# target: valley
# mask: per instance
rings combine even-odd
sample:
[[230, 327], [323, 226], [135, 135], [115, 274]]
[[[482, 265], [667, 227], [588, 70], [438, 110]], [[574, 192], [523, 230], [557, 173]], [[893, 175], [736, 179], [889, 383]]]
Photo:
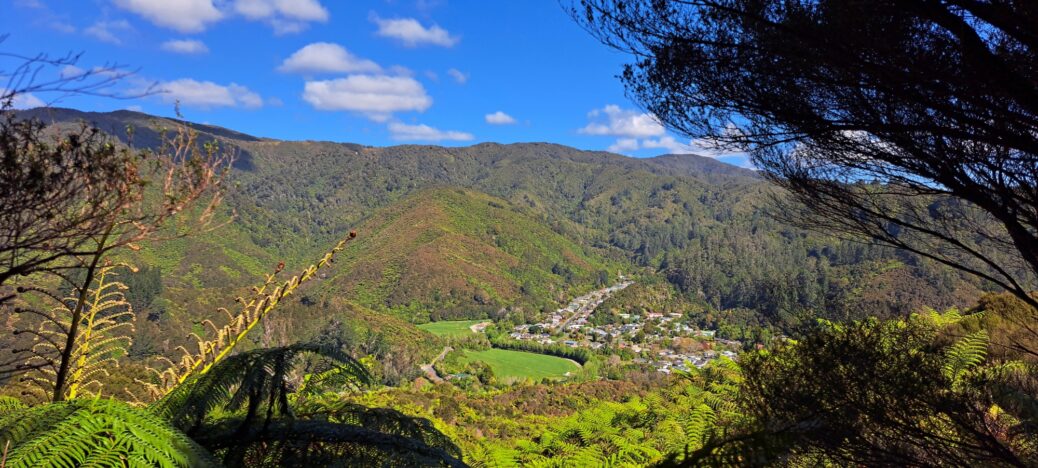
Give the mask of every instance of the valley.
[[11, 0], [0, 10], [0, 197], [0, 468], [563, 467], [1038, 467], [1038, 33], [1038, 0], [999, 0], [658, 0], [458, 1], [436, 0]]
[[[437, 329], [449, 321], [491, 322], [484, 335], [529, 345], [565, 348], [602, 361], [618, 355], [620, 361], [663, 371], [769, 341], [810, 316], [853, 316], [865, 306], [879, 314], [900, 315], [920, 306], [967, 306], [982, 293], [981, 285], [916, 256], [802, 232], [769, 219], [759, 208], [772, 189], [753, 172], [692, 155], [638, 159], [541, 143], [450, 148], [409, 145], [381, 148], [349, 144], [269, 140], [206, 125], [190, 124], [204, 138], [212, 139], [239, 154], [231, 175], [235, 183], [220, 214], [228, 224], [210, 234], [144, 247], [127, 255], [127, 261], [154, 266], [161, 287], [134, 307], [146, 319], [138, 328], [135, 344], [138, 354], [167, 353], [179, 346], [207, 315], [278, 262], [297, 265], [317, 255], [339, 235], [355, 228], [359, 236], [321, 277], [267, 322], [269, 341], [286, 343], [318, 337], [344, 343], [352, 352], [390, 358], [383, 380], [395, 384], [412, 379], [443, 348], [442, 340], [465, 339], [464, 328], [446, 332]], [[66, 129], [86, 120], [122, 139], [133, 126], [135, 145], [156, 145], [161, 129], [177, 125], [176, 121], [128, 111], [100, 114], [54, 108], [24, 114]], [[571, 299], [598, 290], [602, 295]], [[900, 300], [910, 288], [911, 300]]]
[[[217, 214], [222, 227], [185, 239], [143, 245], [120, 254], [117, 260], [144, 267], [124, 273], [137, 323], [129, 351], [110, 378], [139, 393], [146, 364], [158, 356], [173, 355], [213, 327], [213, 314], [273, 270], [306, 265], [347, 232], [357, 233], [317, 275], [277, 307], [239, 347], [244, 351], [310, 343], [363, 361], [377, 390], [336, 395], [341, 403], [401, 408], [408, 417], [427, 418], [470, 450], [518, 450], [522, 440], [552, 429], [555, 420], [576, 422], [596, 411], [636, 411], [643, 396], [678, 419], [678, 407], [707, 398], [706, 394], [682, 395], [675, 385], [683, 379], [719, 379], [718, 388], [732, 389], [730, 379], [744, 351], [782, 346], [789, 332], [819, 319], [854, 319], [865, 314], [899, 317], [924, 307], [968, 307], [990, 287], [920, 256], [803, 231], [769, 218], [761, 208], [775, 189], [753, 172], [689, 154], [640, 159], [538, 143], [450, 148], [409, 145], [381, 148], [349, 144], [269, 140], [190, 123], [203, 136], [234, 150], [241, 156], [229, 175], [235, 182]], [[148, 143], [160, 127], [179, 123], [126, 110], [102, 115], [54, 108], [36, 116], [66, 127], [88, 118], [120, 137], [117, 127], [137, 126], [135, 143]], [[0, 343], [1, 348], [16, 349], [24, 343], [12, 338]], [[521, 399], [531, 413], [518, 413], [513, 404]], [[7, 324], [10, 329], [26, 326], [17, 318]]]

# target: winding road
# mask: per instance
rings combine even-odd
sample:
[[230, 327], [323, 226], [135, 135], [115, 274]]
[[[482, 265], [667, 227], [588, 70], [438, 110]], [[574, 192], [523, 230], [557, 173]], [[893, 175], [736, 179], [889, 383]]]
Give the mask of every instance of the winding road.
[[437, 362], [445, 357], [445, 355], [454, 349], [447, 345], [430, 363], [420, 366], [421, 370], [425, 373], [428, 379], [434, 383], [441, 383], [445, 381], [439, 376], [434, 367]]

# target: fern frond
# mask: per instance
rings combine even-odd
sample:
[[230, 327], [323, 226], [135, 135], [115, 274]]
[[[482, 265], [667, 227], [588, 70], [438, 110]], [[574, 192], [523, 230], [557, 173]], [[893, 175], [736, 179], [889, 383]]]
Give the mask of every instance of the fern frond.
[[135, 316], [123, 293], [128, 287], [112, 278], [118, 277], [117, 269], [130, 267], [126, 264], [119, 263], [100, 266], [91, 285], [87, 285], [86, 300], [77, 326], [73, 327], [73, 310], [78, 300], [74, 297], [59, 298], [56, 294], [35, 287], [31, 291], [56, 304], [33, 333], [34, 342], [31, 348], [32, 355], [24, 364], [37, 369], [24, 378], [35, 385], [35, 390], [41, 400], [49, 398], [55, 385], [56, 373], [52, 366], [40, 366], [60, 359], [72, 328], [77, 329], [72, 341], [73, 348], [68, 355], [68, 371], [64, 386], [63, 398], [73, 399], [83, 395], [100, 396], [103, 390], [99, 377], [108, 377], [108, 368], [118, 367], [117, 358], [127, 352], [132, 343]]
[[12, 412], [0, 419], [0, 443], [11, 443], [6, 466], [11, 467], [62, 466], [112, 466], [112, 460], [120, 460], [115, 466], [123, 465], [125, 460], [138, 459], [148, 466], [177, 467], [214, 466], [219, 465], [206, 450], [164, 421], [142, 410], [114, 400], [99, 399], [95, 400], [71, 400], [23, 408]]
[[688, 446], [692, 449], [697, 449], [703, 446], [712, 430], [717, 418], [716, 414], [711, 406], [704, 404], [700, 404], [692, 411], [683, 417], [681, 421], [685, 434]]
[[219, 309], [229, 315], [228, 323], [215, 331], [215, 336], [205, 339], [198, 337], [195, 352], [190, 352], [184, 349], [181, 358], [172, 366], [156, 371], [160, 384], [147, 386], [156, 399], [160, 399], [180, 384], [207, 373], [217, 364], [228, 357], [236, 345], [287, 296], [293, 293], [299, 286], [315, 277], [319, 269], [331, 262], [335, 254], [344, 249], [347, 243], [356, 237], [356, 232], [352, 231], [316, 263], [311, 265], [295, 276], [277, 285], [275, 278], [280, 269], [267, 276], [263, 284], [253, 288], [254, 297], [248, 300], [239, 297], [241, 308], [237, 314], [232, 314], [225, 309]]
[[26, 408], [25, 404], [16, 398], [8, 396], [0, 396], [0, 419], [12, 412]]
[[986, 330], [981, 330], [964, 337], [948, 348], [945, 355], [945, 360], [942, 370], [943, 374], [954, 386], [961, 382], [965, 374], [980, 365], [986, 357], [988, 344], [988, 335]]
[[[283, 347], [254, 350], [238, 354], [222, 360], [208, 372], [180, 385], [150, 407], [152, 411], [173, 422], [176, 427], [186, 430], [201, 423], [207, 415], [220, 406], [233, 410], [239, 408], [250, 398], [263, 402], [283, 402], [287, 401], [286, 374], [301, 356], [308, 354], [318, 356], [333, 363], [334, 367], [341, 369], [340, 377], [348, 377], [358, 385], [367, 383], [370, 378], [365, 366], [340, 350], [307, 343]], [[286, 412], [288, 407], [280, 407], [281, 412]]]

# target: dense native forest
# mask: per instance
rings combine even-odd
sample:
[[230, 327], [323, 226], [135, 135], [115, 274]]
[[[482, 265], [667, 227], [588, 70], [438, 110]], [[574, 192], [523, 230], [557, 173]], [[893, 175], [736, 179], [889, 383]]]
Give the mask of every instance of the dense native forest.
[[760, 170], [743, 169], [693, 154], [635, 158], [544, 143], [374, 147], [345, 143], [275, 140], [204, 124], [128, 111], [96, 113], [56, 107], [13, 110], [13, 98], [30, 91], [87, 92], [119, 75], [101, 70], [65, 82], [33, 84], [34, 68], [73, 65], [65, 59], [27, 58], [29, 67], [8, 73], [0, 130], [0, 466], [635, 466], [764, 465], [1033, 466], [1038, 463], [1038, 251], [1038, 161], [1034, 23], [1038, 13], [1028, 2], [625, 2], [585, 0], [564, 7], [601, 42], [639, 56], [620, 76], [632, 97], [673, 130], [747, 151]]

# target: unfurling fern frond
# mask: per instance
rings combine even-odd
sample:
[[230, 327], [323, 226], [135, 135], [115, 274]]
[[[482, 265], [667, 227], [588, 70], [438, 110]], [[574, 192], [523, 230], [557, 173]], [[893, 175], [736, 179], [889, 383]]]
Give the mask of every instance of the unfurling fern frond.
[[[72, 297], [61, 298], [57, 295], [39, 288], [22, 288], [25, 293], [38, 295], [41, 299], [56, 302], [55, 306], [44, 312], [22, 308], [22, 312], [31, 312], [43, 318], [37, 330], [29, 332], [34, 336], [34, 343], [30, 350], [31, 355], [24, 366], [34, 370], [22, 378], [34, 384], [40, 399], [47, 399], [53, 393], [56, 380], [57, 368], [55, 364], [66, 353], [68, 364], [67, 376], [64, 382], [62, 398], [73, 399], [82, 395], [98, 397], [102, 391], [101, 381], [110, 374], [107, 368], [118, 367], [118, 359], [126, 354], [132, 342], [130, 337], [134, 331], [135, 316], [124, 292], [129, 288], [122, 283], [114, 280], [120, 267], [132, 269], [128, 264], [104, 264], [96, 273], [94, 283], [87, 288], [83, 310], [76, 327], [72, 327], [73, 310], [79, 299]], [[74, 329], [76, 337], [69, 341], [69, 332]], [[71, 343], [71, 350], [64, 354], [66, 343]]]
[[213, 329], [213, 336], [208, 338], [195, 335], [196, 349], [193, 353], [182, 347], [184, 353], [178, 362], [166, 360], [167, 366], [162, 370], [152, 369], [157, 377], [158, 384], [151, 382], [140, 382], [150, 390], [152, 398], [157, 400], [163, 397], [179, 384], [207, 373], [217, 364], [229, 356], [234, 347], [280, 303], [283, 298], [293, 293], [299, 286], [315, 277], [319, 269], [331, 262], [335, 254], [344, 249], [347, 243], [356, 237], [356, 231], [351, 231], [347, 237], [342, 240], [316, 263], [309, 266], [299, 274], [277, 285], [276, 275], [283, 269], [281, 264], [273, 274], [268, 274], [263, 285], [253, 288], [254, 295], [251, 299], [237, 298], [242, 309], [235, 315], [224, 309], [220, 309], [228, 316], [228, 321], [223, 327], [218, 327], [210, 321], [204, 322]]
[[987, 354], [988, 340], [988, 334], [984, 329], [964, 337], [949, 347], [945, 355], [945, 360], [942, 370], [943, 374], [954, 387], [961, 383], [965, 375], [983, 362]]
[[121, 466], [128, 465], [171, 467], [193, 467], [218, 466], [218, 462], [203, 448], [168, 423], [144, 410], [117, 401], [104, 399], [86, 400], [79, 399], [27, 407], [8, 412], [0, 418], [0, 446], [10, 445], [5, 467], [76, 466]]

